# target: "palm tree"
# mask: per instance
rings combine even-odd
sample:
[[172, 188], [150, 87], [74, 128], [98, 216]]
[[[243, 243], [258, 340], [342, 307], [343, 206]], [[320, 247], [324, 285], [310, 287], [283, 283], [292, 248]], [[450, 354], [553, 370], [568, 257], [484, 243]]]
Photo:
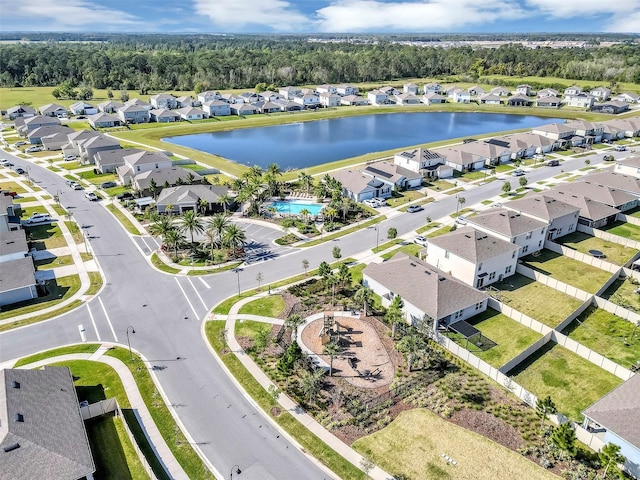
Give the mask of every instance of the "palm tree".
[[325, 372], [321, 369], [318, 369], [311, 372], [307, 370], [303, 371], [299, 381], [300, 388], [304, 394], [306, 394], [309, 402], [318, 395], [321, 389], [322, 383], [322, 378]]
[[231, 223], [228, 217], [221, 214], [216, 214], [210, 218], [207, 222], [205, 226], [205, 232], [220, 246], [222, 245], [222, 241], [224, 232], [228, 228]]
[[225, 245], [233, 251], [235, 256], [238, 249], [242, 247], [246, 242], [246, 234], [244, 230], [235, 224], [230, 224], [225, 230], [223, 236], [223, 244]]
[[327, 285], [331, 287], [332, 293], [332, 298], [331, 305], [333, 308], [333, 306], [335, 302], [335, 288], [338, 283], [339, 283], [339, 279], [336, 275], [332, 274], [330, 274], [326, 279], [325, 281]]
[[169, 230], [175, 229], [172, 217], [168, 216], [161, 216], [157, 221], [149, 226], [149, 232], [154, 236], [161, 236], [164, 238]]
[[182, 232], [175, 228], [167, 231], [164, 237], [163, 236], [163, 241], [174, 249], [174, 258], [177, 257], [177, 250], [179, 245], [184, 239]]
[[297, 338], [297, 330], [300, 325], [304, 322], [304, 320], [301, 315], [297, 314], [290, 314], [287, 318], [284, 323], [285, 328], [288, 328], [292, 330], [293, 338]]
[[312, 189], [314, 182], [314, 181], [313, 177], [305, 172], [301, 172], [299, 175], [298, 180], [301, 186], [305, 191], [307, 194]]
[[336, 217], [338, 213], [336, 209], [333, 207], [329, 207], [325, 210], [325, 214], [329, 221], [330, 222], [332, 222], [335, 217]]
[[339, 354], [342, 350], [341, 346], [336, 342], [330, 342], [325, 345], [323, 350], [323, 354], [328, 355], [330, 359], [330, 369], [329, 376], [332, 377], [333, 365], [333, 361], [335, 356]]
[[152, 194], [154, 199], [156, 198], [157, 190], [157, 184], [153, 178], [150, 181], [149, 186], [149, 190], [150, 190]]
[[352, 276], [351, 272], [347, 266], [347, 265], [343, 263], [340, 266], [338, 270], [337, 276], [340, 282], [342, 289], [351, 284]]
[[224, 193], [219, 196], [218, 201], [218, 202], [222, 204], [224, 210], [224, 214], [226, 217], [227, 213], [227, 207], [231, 204], [232, 200], [232, 198], [228, 193]]
[[309, 217], [311, 214], [310, 210], [306, 209], [308, 208], [304, 208], [300, 210], [300, 214], [303, 218], [306, 224], [309, 220]]
[[189, 232], [191, 239], [191, 244], [195, 243], [194, 242], [194, 233], [202, 233], [204, 229], [201, 217], [195, 210], [189, 210], [184, 212], [179, 220], [180, 224], [180, 229], [185, 232]]
[[165, 213], [167, 213], [169, 215], [173, 215], [174, 205], [169, 203], [170, 204], [166, 204], [165, 209]]
[[200, 199], [198, 203], [199, 208], [200, 206], [201, 212], [204, 215], [206, 211], [209, 204], [206, 199]]
[[355, 293], [354, 298], [357, 301], [362, 303], [365, 316], [368, 316], [368, 306], [372, 304], [373, 300], [373, 291], [369, 288], [365, 286], [361, 286]]
[[282, 175], [282, 171], [277, 163], [271, 163], [266, 170], [265, 178], [269, 187], [269, 194], [272, 196], [277, 194], [278, 188], [278, 177]]

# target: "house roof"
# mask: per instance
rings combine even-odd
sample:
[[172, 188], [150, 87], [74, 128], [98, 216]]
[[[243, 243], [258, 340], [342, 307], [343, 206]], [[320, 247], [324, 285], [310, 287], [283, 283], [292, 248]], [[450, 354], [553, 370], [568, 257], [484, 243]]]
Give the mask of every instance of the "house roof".
[[193, 181], [199, 181], [203, 178], [198, 174], [191, 170], [179, 167], [171, 167], [162, 169], [145, 171], [135, 175], [134, 180], [139, 189], [146, 189], [150, 188], [151, 179], [155, 182], [157, 186], [162, 186], [167, 182], [171, 185], [175, 185], [180, 178], [183, 182], [189, 178], [189, 174], [193, 176]]
[[552, 197], [574, 206], [580, 208], [579, 216], [583, 218], [595, 221], [601, 220], [618, 214], [619, 210], [610, 206], [592, 200], [582, 195], [568, 192], [563, 189], [564, 185], [561, 186], [557, 186], [552, 189], [545, 191], [545, 195]]
[[520, 94], [510, 96], [507, 100], [508, 103], [521, 102], [530, 102], [532, 101], [528, 96]]
[[66, 135], [73, 131], [69, 127], [61, 125], [45, 125], [32, 130], [27, 134], [28, 138], [40, 138], [58, 133], [62, 133]]
[[640, 375], [636, 374], [584, 410], [583, 414], [616, 435], [637, 448], [640, 448], [640, 413]]
[[495, 87], [490, 90], [491, 93], [497, 93], [495, 94], [506, 93], [506, 94], [510, 93], [509, 89], [506, 89], [508, 88], [501, 86], [497, 86], [499, 87]]
[[508, 237], [513, 238], [524, 233], [529, 232], [546, 227], [547, 223], [532, 218], [504, 208], [492, 208], [481, 212], [467, 220], [469, 224], [481, 226], [500, 234]]
[[531, 130], [534, 132], [539, 131], [548, 133], [561, 134], [575, 132], [575, 128], [570, 127], [565, 124], [561, 123], [552, 123], [536, 127]]
[[602, 130], [604, 126], [600, 123], [591, 122], [584, 120], [576, 119], [567, 122], [566, 125], [570, 128], [577, 130], [579, 129], [588, 131], [591, 130]]
[[119, 108], [123, 106], [123, 104], [112, 100], [109, 100], [98, 104], [98, 108], [104, 109], [109, 107], [110, 108], [118, 109]]
[[445, 158], [446, 162], [464, 166], [477, 162], [483, 161], [476, 156], [469, 152], [458, 147], [461, 146], [452, 146], [454, 147], [437, 148], [433, 151]]
[[381, 96], [387, 96], [389, 95], [385, 92], [381, 90], [376, 90], [378, 89], [368, 92], [368, 95]]
[[202, 109], [195, 107], [184, 107], [176, 110], [174, 111], [178, 113], [181, 115], [198, 115], [202, 116], [206, 115], [206, 111], [205, 113]]
[[547, 94], [550, 96], [557, 96], [558, 92], [556, 89], [550, 88], [546, 88], [538, 91], [538, 95], [542, 95], [540, 94], [547, 95]]
[[368, 101], [361, 96], [357, 95], [346, 95], [348, 96], [344, 96], [343, 99], [344, 100], [348, 102], [364, 102]]
[[555, 198], [545, 195], [544, 193], [540, 194], [536, 193], [524, 196], [524, 198], [507, 202], [504, 205], [507, 209], [524, 213], [550, 222], [569, 214], [579, 212], [580, 209], [574, 205], [569, 204]]
[[[632, 118], [626, 119], [612, 119], [602, 123], [616, 127], [625, 131], [636, 131], [640, 130], [640, 121], [636, 120]], [[25, 119], [25, 123], [29, 123], [27, 122], [31, 119]], [[608, 103], [613, 103], [612, 101]], [[623, 103], [622, 105], [627, 105]]]
[[430, 100], [446, 100], [447, 97], [442, 95], [435, 92], [431, 92], [423, 95], [423, 99]]
[[88, 120], [93, 123], [110, 122], [119, 122], [120, 120], [117, 116], [107, 113], [103, 112], [99, 112], [88, 117]]
[[394, 155], [396, 157], [401, 157], [408, 161], [419, 163], [426, 160], [433, 160], [437, 159], [442, 158], [442, 155], [434, 151], [429, 150], [425, 148], [420, 147], [412, 150], [407, 150], [399, 152]]
[[[76, 480], [94, 472], [95, 468], [83, 422], [71, 374], [68, 367], [47, 367], [42, 370], [20, 369], [6, 369], [0, 371], [0, 462], [4, 477], [16, 480], [40, 478], [53, 478], [61, 480]], [[19, 414], [22, 421], [16, 420]]]
[[84, 109], [91, 108], [96, 108], [91, 104], [87, 103], [83, 101], [79, 101], [70, 105], [70, 108], [73, 109], [77, 107], [80, 108]]
[[204, 103], [203, 105], [208, 106], [225, 106], [225, 104], [228, 108], [229, 104], [228, 103], [222, 100], [217, 99], [215, 100], [209, 101]]
[[22, 113], [35, 114], [36, 112], [37, 111], [33, 108], [28, 106], [21, 105], [17, 105], [6, 110], [8, 114], [17, 113]]
[[125, 156], [124, 161], [131, 166], [150, 164], [159, 163], [164, 163], [171, 160], [169, 157], [162, 153], [157, 152], [145, 151], [141, 151]]
[[142, 106], [136, 105], [127, 105], [125, 104], [124, 106], [119, 108], [118, 111], [125, 113], [136, 112], [147, 112], [148, 110]]
[[[4, 292], [17, 289], [36, 284], [34, 273], [35, 272], [33, 260], [30, 256], [13, 260], [1, 263], [3, 272], [7, 272], [0, 277], [0, 292]], [[0, 432], [2, 432], [2, 426], [0, 423]], [[11, 274], [5, 274], [9, 272]]]
[[379, 161], [367, 165], [363, 171], [368, 174], [376, 178], [383, 178], [387, 181], [391, 181], [396, 183], [404, 178], [409, 180], [412, 179], [422, 178], [423, 175], [386, 161]]
[[354, 194], [359, 194], [370, 189], [382, 186], [384, 182], [379, 179], [372, 178], [370, 175], [367, 175], [362, 172], [349, 170], [341, 170], [330, 173], [330, 175], [342, 184], [343, 188]]
[[467, 226], [458, 229], [449, 233], [429, 239], [429, 244], [435, 245], [452, 253], [457, 256], [476, 264], [506, 254], [517, 252], [520, 248], [514, 244], [477, 230]]
[[61, 123], [59, 119], [54, 117], [49, 117], [41, 115], [36, 115], [36, 116], [25, 118], [23, 120], [24, 124], [28, 126], [28, 125], [33, 124], [37, 125], [42, 123], [44, 124], [53, 125], [55, 124], [60, 125]]
[[501, 101], [501, 99], [498, 95], [490, 93], [489, 94], [485, 94], [480, 96], [480, 100], [483, 101]]
[[633, 155], [633, 156], [623, 159], [617, 161], [616, 163], [622, 165], [632, 167], [640, 167], [640, 156], [638, 155]]
[[57, 111], [62, 110], [66, 112], [66, 108], [64, 106], [57, 104], [47, 104], [39, 108], [39, 110], [42, 115], [46, 115], [48, 113], [52, 113]]
[[80, 140], [96, 137], [102, 136], [102, 134], [93, 130], [89, 130], [85, 129], [80, 131], [75, 131], [68, 133], [67, 137], [70, 142], [76, 142]]
[[394, 96], [401, 101], [413, 100], [414, 101], [419, 101], [418, 97], [416, 95], [409, 93], [404, 93], [400, 94]]
[[617, 189], [595, 182], [593, 178], [589, 179], [582, 178], [580, 181], [564, 184], [560, 187], [564, 192], [578, 195], [582, 195], [594, 201], [616, 208], [624, 205], [637, 199], [637, 196], [633, 195], [622, 190]]
[[99, 164], [100, 166], [113, 165], [124, 165], [124, 157], [130, 155], [141, 152], [143, 151], [139, 149], [130, 149], [116, 148], [118, 149], [104, 150], [100, 151], [96, 153], [95, 158], [96, 164]]
[[189, 205], [196, 203], [200, 200], [204, 200], [210, 203], [219, 203], [219, 200], [222, 195], [228, 193], [229, 189], [223, 186], [201, 185], [184, 185], [174, 187], [164, 188], [159, 195], [156, 204], [159, 205], [169, 205], [167, 204], [178, 205], [185, 204]]
[[[580, 178], [583, 180], [603, 185], [630, 193], [636, 196], [640, 196], [640, 179], [632, 176], [610, 171], [604, 171], [590, 174]], [[640, 157], [632, 157], [623, 161], [618, 161], [617, 163], [640, 167]]]
[[539, 104], [559, 104], [563, 101], [562, 100], [556, 96], [546, 96], [544, 97], [540, 97], [535, 101]]
[[81, 145], [83, 149], [91, 148], [112, 146], [118, 148], [120, 145], [117, 140], [111, 138], [103, 135], [89, 138]]
[[171, 94], [163, 93], [159, 94], [153, 95], [150, 97], [150, 100], [161, 100], [165, 99], [167, 100], [176, 99], [176, 97]]
[[178, 118], [180, 117], [179, 113], [175, 113], [178, 111], [174, 111], [164, 108], [160, 108], [162, 109], [153, 109], [149, 111], [150, 115], [152, 115], [157, 118], [164, 118], [169, 117], [174, 118]]
[[0, 257], [16, 253], [23, 252], [27, 255], [28, 247], [25, 231], [21, 229], [13, 230], [2, 232], [0, 239]]
[[147, 108], [151, 106], [148, 102], [146, 102], [137, 98], [136, 98], [128, 100], [124, 104], [124, 106], [138, 106], [147, 107]]
[[397, 254], [391, 259], [380, 264], [372, 263], [363, 270], [363, 275], [367, 276], [418, 308], [436, 320], [441, 319], [470, 306], [481, 302], [487, 299], [487, 295], [469, 286], [440, 270], [415, 257], [404, 254]]

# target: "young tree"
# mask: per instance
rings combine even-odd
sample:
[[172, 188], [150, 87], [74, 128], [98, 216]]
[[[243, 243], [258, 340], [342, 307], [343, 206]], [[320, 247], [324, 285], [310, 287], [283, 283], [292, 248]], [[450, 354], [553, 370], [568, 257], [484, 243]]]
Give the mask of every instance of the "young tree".
[[125, 91], [124, 89], [120, 91], [120, 97], [119, 97], [122, 102], [127, 102], [129, 99], [130, 98], [128, 93], [126, 89]]
[[458, 212], [460, 207], [466, 203], [466, 198], [461, 196], [457, 196], [456, 215]]
[[173, 247], [174, 251], [174, 258], [177, 258], [177, 251], [180, 244], [184, 239], [183, 234], [179, 230], [174, 228], [167, 231], [163, 237], [163, 241], [169, 246]]
[[[232, 200], [231, 197], [226, 193], [224, 193], [219, 196], [218, 200], [223, 206], [224, 214], [226, 217], [227, 213], [227, 209], [230, 204], [231, 204]], [[216, 178], [218, 177], [213, 177]]]
[[179, 221], [180, 228], [181, 230], [190, 234], [192, 246], [194, 242], [194, 234], [203, 232], [204, 228], [201, 217], [197, 212], [192, 210], [188, 210], [183, 213]]
[[324, 370], [320, 369], [312, 371], [305, 370], [302, 374], [299, 380], [299, 386], [303, 393], [307, 396], [309, 403], [313, 402], [312, 401], [320, 392], [323, 381]]
[[362, 303], [365, 316], [368, 316], [368, 308], [373, 302], [373, 291], [369, 288], [365, 286], [361, 286], [354, 294], [354, 300], [358, 301], [358, 302]]
[[309, 266], [309, 261], [307, 259], [303, 259], [302, 262], [302, 266], [304, 270], [305, 274], [306, 277], [307, 273]]
[[329, 356], [330, 360], [330, 368], [329, 375], [331, 378], [333, 370], [333, 361], [335, 356], [339, 354], [342, 350], [341, 346], [336, 342], [330, 342], [325, 345], [323, 350], [323, 354]]
[[297, 337], [297, 330], [300, 325], [304, 322], [304, 320], [301, 315], [297, 314], [290, 314], [287, 318], [284, 323], [285, 328], [288, 328], [292, 330], [293, 336], [294, 338]]
[[352, 276], [348, 266], [344, 263], [339, 266], [337, 276], [341, 285], [343, 289], [351, 285]]
[[387, 234], [387, 238], [390, 239], [395, 239], [397, 236], [397, 229], [394, 227], [392, 227], [388, 229]]
[[584, 162], [586, 166], [589, 166], [591, 162], [590, 159], [585, 159]]
[[270, 398], [269, 399], [270, 403], [272, 407], [276, 405], [278, 403], [279, 397], [281, 393], [281, 390], [273, 384], [270, 384], [267, 390]]
[[329, 265], [326, 261], [322, 261], [324, 262], [321, 262], [318, 268], [318, 273], [326, 282], [326, 279], [330, 276], [332, 271], [330, 266]]
[[262, 272], [258, 272], [258, 273], [256, 276], [256, 280], [258, 283], [258, 290], [262, 289], [261, 288], [261, 284], [264, 278]]
[[332, 308], [335, 303], [335, 288], [338, 283], [339, 283], [339, 277], [333, 274], [331, 274], [326, 278], [325, 282], [328, 287], [331, 287], [332, 297], [331, 304]]
[[392, 338], [395, 338], [395, 333], [398, 323], [402, 321], [404, 317], [402, 309], [404, 305], [404, 303], [400, 296], [396, 295], [393, 300], [386, 313], [384, 318], [388, 323], [392, 325]]
[[374, 464], [370, 459], [363, 457], [361, 461], [360, 460], [360, 465], [367, 479], [369, 478], [369, 474], [373, 469], [375, 466]]
[[536, 413], [541, 419], [541, 428], [543, 427], [545, 418], [550, 414], [555, 414], [557, 411], [556, 407], [550, 396], [543, 399], [539, 398], [536, 403]]
[[270, 330], [267, 326], [262, 328], [258, 329], [254, 336], [253, 343], [254, 349], [259, 353], [263, 351], [268, 345], [270, 340]]
[[571, 456], [575, 456], [577, 452], [576, 441], [576, 434], [571, 422], [566, 422], [554, 429], [551, 435], [551, 442], [559, 449], [566, 452]]
[[340, 248], [336, 246], [334, 246], [332, 252], [333, 258], [337, 260], [338, 260], [342, 257]]
[[157, 189], [157, 185], [155, 180], [152, 178], [150, 181], [149, 185], [149, 189], [151, 192], [154, 199], [156, 198]]
[[113, 92], [111, 88], [107, 89], [107, 96], [110, 100], [114, 98], [114, 96]]
[[528, 181], [526, 177], [522, 176], [521, 178], [520, 176], [519, 183], [522, 188], [525, 188], [528, 183]]
[[614, 477], [623, 478], [622, 473], [619, 467], [620, 464], [624, 463], [625, 457], [620, 454], [620, 446], [609, 443], [604, 446], [598, 454], [599, 459], [601, 464], [605, 469], [603, 473], [602, 479], [606, 480], [608, 473], [613, 473]]
[[512, 187], [510, 182], [508, 181], [506, 181], [503, 183], [502, 190], [505, 194], [507, 194], [511, 191]]

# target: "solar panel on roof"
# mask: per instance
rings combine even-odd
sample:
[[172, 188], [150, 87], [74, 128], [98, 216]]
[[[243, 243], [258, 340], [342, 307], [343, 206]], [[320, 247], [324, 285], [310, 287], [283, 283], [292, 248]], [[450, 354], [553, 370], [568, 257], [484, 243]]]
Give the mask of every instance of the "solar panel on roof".
[[368, 171], [380, 176], [387, 178], [390, 178], [394, 175], [387, 172], [385, 172], [374, 167], [367, 167], [367, 169]]
[[496, 139], [491, 139], [487, 141], [484, 142], [486, 143], [495, 145], [500, 146], [506, 148], [508, 148], [510, 144], [509, 143], [509, 142]]

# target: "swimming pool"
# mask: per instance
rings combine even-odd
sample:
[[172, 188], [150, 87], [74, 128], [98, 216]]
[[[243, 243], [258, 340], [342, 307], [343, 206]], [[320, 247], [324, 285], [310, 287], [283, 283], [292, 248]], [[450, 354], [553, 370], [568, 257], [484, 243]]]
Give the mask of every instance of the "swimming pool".
[[323, 206], [322, 204], [309, 202], [310, 201], [292, 200], [285, 200], [283, 201], [275, 201], [269, 206], [275, 207], [278, 213], [282, 214], [286, 214], [299, 215], [301, 211], [305, 209], [309, 211], [311, 215], [317, 215], [321, 210]]

